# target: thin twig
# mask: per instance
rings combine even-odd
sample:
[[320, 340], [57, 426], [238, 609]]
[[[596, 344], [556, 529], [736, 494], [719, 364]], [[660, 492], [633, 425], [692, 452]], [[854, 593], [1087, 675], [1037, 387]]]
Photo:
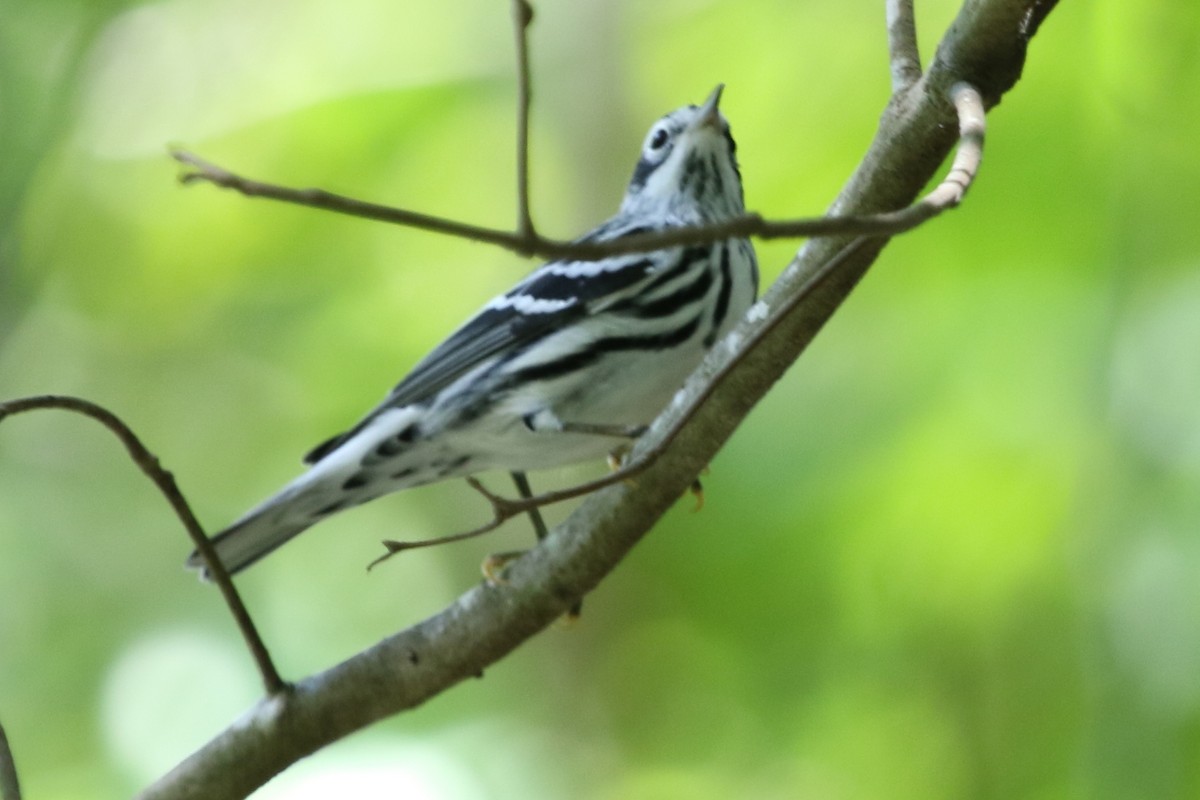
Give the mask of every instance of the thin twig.
[[6, 733], [2, 725], [0, 725], [0, 800], [21, 800], [21, 791], [13, 753]]
[[912, 0], [886, 0], [886, 15], [892, 88], [893, 95], [902, 95], [920, 80], [922, 73]]
[[174, 150], [170, 155], [189, 168], [180, 175], [183, 184], [205, 182], [236, 191], [248, 197], [261, 197], [458, 237], [499, 246], [517, 253], [553, 259], [598, 260], [620, 254], [646, 252], [670, 247], [708, 243], [729, 238], [753, 237], [767, 239], [821, 236], [892, 236], [916, 227], [944, 209], [933, 210], [920, 203], [898, 211], [858, 216], [807, 218], [773, 221], [752, 213], [706, 225], [682, 227], [600, 242], [578, 242], [550, 239], [534, 232], [529, 236], [504, 230], [482, 227], [412, 211], [358, 200], [318, 189], [295, 189], [245, 178], [186, 151]]
[[285, 690], [287, 686], [278, 673], [250, 615], [235, 588], [229, 575], [176, 483], [171, 472], [162, 467], [157, 457], [148, 450], [128, 425], [112, 412], [90, 401], [70, 396], [45, 395], [21, 398], [0, 403], [0, 422], [7, 416], [38, 410], [58, 409], [80, 414], [99, 422], [121, 441], [133, 461], [154, 484], [169, 503], [197, 549], [202, 554], [211, 577], [218, 586], [227, 605], [257, 666], [266, 691], [273, 695]]
[[[493, 510], [493, 519], [471, 530], [432, 539], [408, 542], [392, 540], [382, 541], [387, 552], [370, 563], [370, 568], [403, 551], [465, 540], [491, 532], [513, 517], [540, 507], [583, 496], [634, 477], [648, 468], [663, 454], [728, 373], [798, 306], [822, 285], [872, 237], [859, 237], [852, 240], [827, 261], [783, 304], [771, 311], [764, 324], [740, 344], [737, 356], [731, 359], [708, 380], [704, 388], [675, 420], [671, 427], [620, 469], [600, 478], [560, 490], [512, 499], [492, 493], [475, 478], [468, 478], [468, 483], [488, 500]], [[950, 94], [959, 116], [960, 142], [950, 169], [942, 182], [919, 201], [898, 214], [911, 213], [929, 219], [960, 203], [977, 174], [981, 163], [986, 121], [981, 96], [971, 85], [960, 83], [951, 87]]]
[[518, 214], [517, 235], [523, 239], [531, 241], [537, 239], [537, 233], [530, 213], [528, 144], [529, 138], [529, 113], [531, 102], [531, 83], [527, 43], [528, 28], [533, 19], [533, 7], [525, 0], [512, 0], [518, 82], [516, 162]]
[[467, 484], [485, 497], [493, 509], [493, 519], [472, 529], [444, 536], [414, 541], [382, 540], [386, 552], [366, 565], [368, 571], [401, 552], [452, 543], [477, 537], [497, 529], [505, 522], [513, 517], [556, 501], [535, 502], [546, 495], [528, 497], [521, 500], [511, 500], [490, 492], [475, 476], [466, 477]]

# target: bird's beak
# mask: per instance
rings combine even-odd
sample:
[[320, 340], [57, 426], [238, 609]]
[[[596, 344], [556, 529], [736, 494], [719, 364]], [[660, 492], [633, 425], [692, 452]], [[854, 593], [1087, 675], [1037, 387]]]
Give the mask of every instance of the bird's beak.
[[700, 108], [698, 116], [693, 124], [693, 128], [698, 128], [702, 126], [707, 126], [717, 130], [720, 130], [720, 114], [718, 108], [720, 98], [724, 88], [724, 84], [718, 84]]

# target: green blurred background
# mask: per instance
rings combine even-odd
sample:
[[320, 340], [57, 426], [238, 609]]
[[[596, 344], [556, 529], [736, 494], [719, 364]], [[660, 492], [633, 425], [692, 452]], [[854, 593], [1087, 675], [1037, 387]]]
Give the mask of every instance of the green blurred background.
[[[1024, 80], [992, 115], [985, 171], [964, 208], [893, 243], [861, 288], [713, 463], [702, 513], [685, 499], [590, 598], [578, 624], [554, 626], [477, 680], [314, 756], [263, 790], [259, 797], [462, 798], [1200, 798], [1200, 197], [1200, 9], [1190, 2], [1064, 2], [1034, 41]], [[216, 530], [295, 474], [306, 448], [355, 420], [464, 316], [525, 273], [528, 262], [483, 246], [177, 184], [165, 145], [179, 143], [244, 173], [502, 226], [513, 223], [513, 59], [506, 1], [168, 0], [156, 3], [8, 0], [0, 17], [0, 397], [49, 392], [83, 395], [121, 413], [175, 474], [205, 524]], [[31, 799], [127, 796], [169, 768], [256, 701], [256, 675], [216, 592], [180, 569], [189, 547], [173, 515], [107, 432], [78, 417], [44, 412], [0, 426], [0, 707]], [[882, 3], [543, 1], [532, 34], [537, 99], [532, 120], [534, 214], [545, 232], [573, 236], [614, 211], [646, 127], [662, 113], [728, 83], [723, 104], [739, 142], [749, 206], [772, 216], [815, 215], [832, 199], [868, 144], [889, 90]], [[483, 520], [488, 510], [461, 482], [396, 495], [330, 521], [246, 574], [240, 585], [286, 676], [315, 672], [436, 611], [477, 580], [482, 557], [530, 540], [524, 524], [476, 543], [408, 554], [366, 577], [381, 538], [443, 535]], [[926, 57], [957, 8], [951, 0], [917, 2]], [[786, 265], [795, 243], [758, 246], [767, 281]], [[547, 488], [599, 473], [599, 465], [534, 479]]]

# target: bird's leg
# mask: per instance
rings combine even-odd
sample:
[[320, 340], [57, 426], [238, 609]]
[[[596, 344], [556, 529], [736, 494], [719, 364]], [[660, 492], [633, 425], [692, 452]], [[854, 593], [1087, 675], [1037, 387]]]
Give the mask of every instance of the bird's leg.
[[[526, 550], [515, 550], [490, 554], [481, 565], [481, 571], [490, 584], [503, 584], [502, 571], [509, 563], [525, 554]], [[535, 506], [530, 508], [526, 512], [534, 529], [535, 535], [539, 542], [547, 536], [548, 530], [539, 508]], [[521, 499], [526, 500], [532, 497], [533, 493], [526, 474], [522, 471], [513, 471], [510, 473]]]
[[[515, 550], [492, 554], [481, 563], [481, 571], [490, 584], [504, 584], [503, 570], [509, 563], [525, 554], [526, 550]], [[549, 532], [538, 507], [534, 506], [528, 509], [527, 514], [533, 526], [537, 541], [542, 541]], [[526, 474], [522, 471], [511, 471], [511, 475], [521, 499], [527, 500], [534, 496]], [[578, 618], [581, 612], [582, 600], [577, 600], [568, 611], [568, 619]]]
[[[547, 527], [538, 507], [534, 506], [528, 509], [527, 514], [534, 529], [535, 535], [539, 542], [545, 538], [548, 532]], [[522, 471], [512, 471], [511, 475], [520, 496], [524, 501], [533, 497], [533, 493], [529, 482], [526, 473]]]

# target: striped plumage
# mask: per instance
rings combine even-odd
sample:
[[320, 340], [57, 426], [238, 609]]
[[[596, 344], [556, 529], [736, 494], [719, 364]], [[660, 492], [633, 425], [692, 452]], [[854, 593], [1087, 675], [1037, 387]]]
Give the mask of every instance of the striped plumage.
[[[614, 436], [562, 431], [575, 425], [628, 426], [648, 424], [672, 397], [712, 344], [727, 333], [753, 302], [757, 289], [756, 257], [748, 240], [734, 239], [711, 244], [673, 248], [594, 261], [554, 261], [539, 267], [507, 293], [496, 298], [425, 357], [391, 393], [354, 428], [316, 447], [305, 459], [311, 468], [213, 539], [219, 555], [231, 573], [240, 570], [323, 518], [393, 491], [494, 468], [524, 471], [601, 458], [622, 442]], [[717, 110], [720, 86], [702, 107], [688, 106], [666, 115], [652, 127], [618, 214], [580, 240], [603, 241], [656, 230], [723, 219], [743, 212], [742, 189], [730, 129]], [[194, 552], [187, 565], [202, 569], [201, 558]]]

